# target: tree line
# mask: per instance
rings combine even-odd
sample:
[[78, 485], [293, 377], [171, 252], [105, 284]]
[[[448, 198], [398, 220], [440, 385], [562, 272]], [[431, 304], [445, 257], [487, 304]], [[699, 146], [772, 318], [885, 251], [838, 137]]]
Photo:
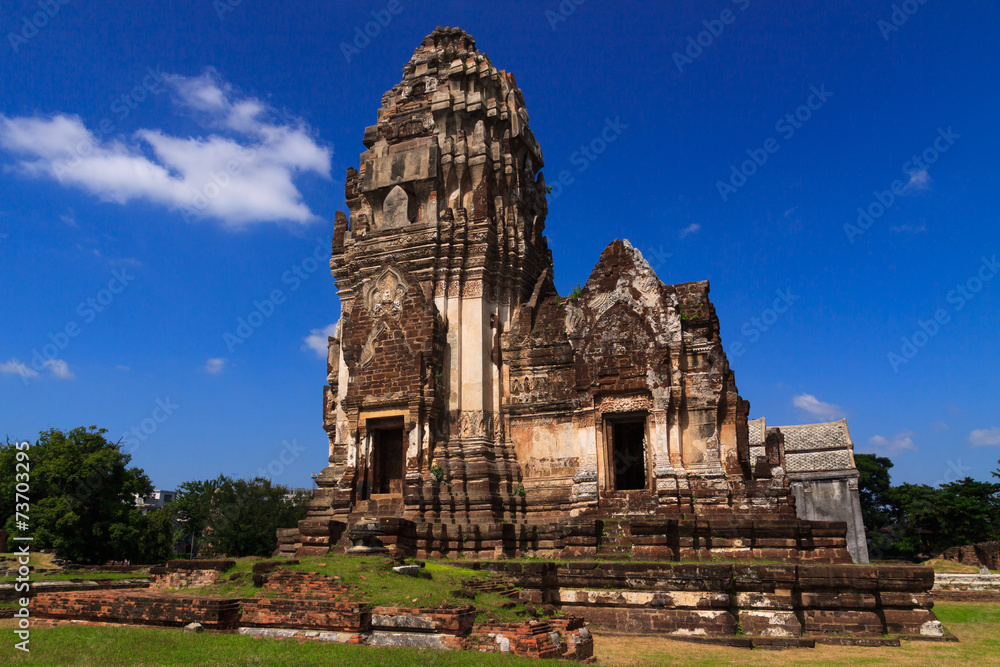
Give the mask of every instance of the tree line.
[[[178, 486], [174, 502], [143, 514], [136, 505], [136, 498], [151, 495], [154, 486], [142, 469], [130, 465], [132, 456], [104, 437], [107, 429], [79, 427], [66, 432], [56, 429], [45, 430], [27, 450], [19, 450], [9, 438], [0, 448], [0, 525], [11, 536], [31, 536], [33, 549], [55, 549], [61, 557], [80, 564], [101, 564], [111, 560], [145, 564], [160, 563], [174, 557], [174, 544], [186, 539], [197, 555], [268, 556], [276, 549], [275, 529], [295, 526], [306, 514], [307, 493], [290, 494], [289, 489], [265, 478], [237, 479], [223, 475], [214, 479], [186, 482]], [[28, 513], [17, 495], [19, 482], [30, 500]], [[19, 529], [16, 509], [27, 515], [27, 530]], [[28, 464], [28, 476], [24, 476], [25, 468], [16, 469], [19, 462]], [[27, 451], [29, 456], [18, 459], [18, 451]]]
[[[872, 560], [902, 559], [919, 562], [937, 555], [951, 547], [1000, 540], [1000, 483], [982, 482], [969, 477], [934, 487], [923, 484], [908, 484], [892, 485], [890, 471], [893, 466], [891, 459], [871, 454], [854, 454], [859, 473], [859, 493], [863, 519], [869, 543], [869, 555]], [[1000, 479], [1000, 468], [991, 474]]]

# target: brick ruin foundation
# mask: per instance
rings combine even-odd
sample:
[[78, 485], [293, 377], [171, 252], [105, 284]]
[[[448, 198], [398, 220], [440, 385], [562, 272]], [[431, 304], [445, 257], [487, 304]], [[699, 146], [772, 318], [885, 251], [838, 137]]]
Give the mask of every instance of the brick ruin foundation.
[[754, 640], [780, 639], [790, 646], [808, 646], [814, 643], [864, 644], [891, 634], [885, 644], [898, 644], [899, 638], [945, 639], [944, 629], [933, 613], [930, 591], [934, 583], [933, 569], [907, 566], [693, 564], [625, 562], [616, 563], [585, 561], [564, 563], [483, 561], [475, 563], [456, 562], [455, 566], [498, 573], [521, 590], [522, 599], [538, 604], [551, 604], [572, 615], [581, 616], [593, 626], [682, 637], [723, 638], [741, 636]]
[[176, 587], [201, 586], [214, 581], [220, 572], [232, 564], [231, 560], [197, 569], [182, 561], [175, 561], [156, 570], [149, 590], [40, 593], [31, 600], [31, 616], [51, 624], [70, 622], [178, 627], [197, 622], [208, 630], [237, 632], [248, 635], [321, 640], [343, 643], [505, 653], [526, 657], [591, 661], [593, 654], [593, 639], [582, 618], [571, 616], [511, 623], [476, 622], [476, 609], [472, 604], [437, 608], [413, 608], [374, 606], [357, 601], [355, 592], [337, 579], [320, 574], [281, 569], [261, 576], [262, 593], [252, 598], [229, 598], [188, 596], [180, 592], [165, 592]]

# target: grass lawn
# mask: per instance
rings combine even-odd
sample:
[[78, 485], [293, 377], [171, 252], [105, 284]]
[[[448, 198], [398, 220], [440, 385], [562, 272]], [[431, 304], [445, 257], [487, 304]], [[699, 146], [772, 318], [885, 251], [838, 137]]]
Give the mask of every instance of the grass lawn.
[[[564, 662], [519, 659], [488, 654], [390, 649], [258, 638], [216, 633], [189, 634], [178, 630], [73, 626], [32, 630], [30, 655], [13, 649], [13, 620], [3, 620], [0, 624], [4, 641], [0, 648], [0, 664], [77, 665], [98, 665], [106, 667], [145, 665], [349, 665], [353, 667], [379, 666], [504, 666], [568, 664]], [[934, 608], [946, 627], [960, 638], [960, 643], [904, 642], [901, 648], [821, 647], [770, 652], [693, 644], [655, 637], [595, 632], [595, 652], [600, 666], [619, 667], [654, 665], [748, 665], [759, 666], [808, 665], [930, 665], [937, 667], [956, 665], [996, 665], [1000, 660], [1000, 605], [993, 603], [964, 603], [942, 602]]]
[[[82, 570], [70, 571], [63, 571], [52, 563], [53, 555], [37, 552], [30, 552], [30, 565], [34, 568], [30, 576], [33, 581], [59, 581], [77, 579], [89, 580], [104, 579], [114, 580], [147, 577], [150, 575], [140, 572], [130, 573], [108, 572]], [[18, 553], [0, 553], [0, 566], [6, 568], [18, 566]], [[16, 576], [0, 576], [0, 583], [7, 583], [16, 581]]]
[[[356, 600], [379, 606], [424, 607], [439, 607], [445, 604], [456, 606], [474, 604], [482, 616], [492, 614], [494, 619], [501, 622], [515, 622], [527, 619], [522, 615], [525, 605], [518, 603], [511, 606], [511, 601], [496, 593], [477, 593], [474, 601], [454, 595], [468, 581], [495, 581], [494, 575], [444, 565], [431, 561], [426, 562], [425, 571], [431, 575], [430, 579], [401, 575], [391, 570], [395, 563], [386, 556], [349, 556], [332, 554], [324, 556], [309, 556], [300, 558], [300, 564], [282, 566], [289, 569], [340, 577], [341, 581], [355, 591]], [[216, 583], [206, 587], [192, 588], [168, 592], [186, 596], [241, 597], [269, 596], [267, 592], [253, 586], [251, 577], [252, 565], [262, 559], [246, 558], [237, 560], [235, 566], [222, 573]]]
[[[979, 567], [974, 566], [943, 559], [931, 559], [920, 564], [922, 565], [932, 567], [936, 573], [949, 574], [979, 574]], [[1000, 574], [999, 570], [993, 570], [992, 574]]]

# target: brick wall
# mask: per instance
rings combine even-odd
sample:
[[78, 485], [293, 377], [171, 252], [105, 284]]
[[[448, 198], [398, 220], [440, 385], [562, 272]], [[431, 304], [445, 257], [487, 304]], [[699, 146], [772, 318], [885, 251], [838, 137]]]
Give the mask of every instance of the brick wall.
[[89, 591], [85, 592], [51, 593], [39, 594], [31, 600], [31, 615], [41, 618], [79, 620], [147, 625], [183, 626], [196, 621], [209, 629], [227, 629], [235, 627], [239, 619], [240, 608], [238, 599], [178, 597], [171, 597], [143, 592]]

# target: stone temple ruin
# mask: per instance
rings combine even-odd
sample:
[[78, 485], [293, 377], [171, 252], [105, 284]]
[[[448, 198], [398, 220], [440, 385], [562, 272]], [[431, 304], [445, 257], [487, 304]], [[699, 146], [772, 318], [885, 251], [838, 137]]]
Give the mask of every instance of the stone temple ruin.
[[376, 123], [365, 130], [359, 169], [346, 173], [347, 214], [336, 215], [331, 263], [343, 314], [329, 345], [328, 385], [324, 390], [324, 426], [329, 436], [329, 464], [319, 476], [307, 520], [279, 534], [280, 552], [305, 554], [378, 547], [415, 555], [491, 557], [529, 555], [658, 559], [756, 558], [832, 563], [867, 562], [850, 437], [830, 425], [766, 428], [762, 420], [748, 421], [749, 403], [741, 397], [724, 350], [707, 280], [666, 286], [628, 240], [608, 245], [579, 295], [560, 296], [553, 285], [553, 260], [544, 233], [547, 206], [542, 154], [514, 76], [493, 66], [467, 33], [440, 27], [425, 39], [404, 68], [403, 80], [384, 95]]

